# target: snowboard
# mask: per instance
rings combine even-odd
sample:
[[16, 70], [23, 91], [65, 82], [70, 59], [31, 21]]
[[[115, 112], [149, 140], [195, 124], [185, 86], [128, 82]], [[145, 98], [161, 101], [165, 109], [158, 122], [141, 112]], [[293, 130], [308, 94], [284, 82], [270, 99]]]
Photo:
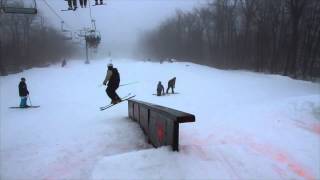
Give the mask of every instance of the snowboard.
[[34, 108], [38, 108], [41, 106], [33, 106], [23, 107], [18, 106], [14, 107], [10, 107], [8, 108], [15, 109], [23, 109]]
[[100, 108], [101, 111], [105, 110], [109, 108], [122, 102], [126, 101], [135, 97], [137, 95], [128, 95], [126, 96], [120, 99], [122, 100], [118, 103], [116, 104], [111, 104], [101, 107]]
[[[178, 92], [174, 92], [176, 93], [166, 93], [160, 96], [167, 96], [175, 94], [181, 94]], [[156, 94], [151, 94], [156, 96], [158, 95]]]

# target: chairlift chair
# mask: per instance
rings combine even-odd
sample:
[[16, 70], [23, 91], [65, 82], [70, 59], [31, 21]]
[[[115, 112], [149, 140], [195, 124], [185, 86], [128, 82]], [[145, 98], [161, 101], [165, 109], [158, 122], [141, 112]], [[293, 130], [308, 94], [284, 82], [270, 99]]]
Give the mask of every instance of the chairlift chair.
[[8, 13], [25, 14], [37, 14], [38, 11], [37, 8], [36, 0], [32, 0], [33, 4], [31, 7], [23, 7], [15, 6], [13, 3], [12, 5], [8, 4], [7, 0], [1, 0], [1, 8], [4, 13]]
[[71, 31], [65, 31], [63, 34], [63, 40], [72, 40], [73, 39], [73, 35]]

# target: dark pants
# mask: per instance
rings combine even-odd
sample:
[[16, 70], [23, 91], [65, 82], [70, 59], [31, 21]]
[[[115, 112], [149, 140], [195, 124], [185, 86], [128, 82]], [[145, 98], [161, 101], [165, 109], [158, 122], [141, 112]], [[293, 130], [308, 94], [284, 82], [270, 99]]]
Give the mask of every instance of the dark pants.
[[[95, 5], [98, 5], [98, 0], [95, 0]], [[100, 4], [103, 4], [103, 0], [100, 0]]]
[[73, 7], [77, 7], [77, 0], [68, 0], [68, 4], [69, 8], [73, 8], [72, 7], [73, 4]]
[[80, 6], [83, 7], [83, 6], [86, 7], [87, 5], [87, 0], [80, 0]]
[[173, 86], [168, 86], [168, 87], [166, 91], [167, 95], [169, 90], [171, 88], [173, 94], [174, 94], [174, 90]]
[[73, 6], [74, 11], [77, 7], [77, 0], [68, 0], [68, 4], [69, 8], [67, 9], [72, 9], [72, 4]]
[[113, 86], [108, 86], [106, 90], [107, 95], [114, 101], [115, 100], [121, 100], [121, 99], [116, 92], [116, 89], [119, 87]]

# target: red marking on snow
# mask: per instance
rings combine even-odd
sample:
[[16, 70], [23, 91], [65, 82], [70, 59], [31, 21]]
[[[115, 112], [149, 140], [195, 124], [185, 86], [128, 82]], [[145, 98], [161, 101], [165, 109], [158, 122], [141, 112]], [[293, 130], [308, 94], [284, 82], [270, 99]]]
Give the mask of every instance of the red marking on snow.
[[[197, 153], [201, 158], [206, 159], [206, 156], [200, 153], [199, 154], [200, 150], [196, 147], [205, 146], [211, 143], [210, 142], [214, 141], [214, 143], [225, 144], [229, 143], [230, 144], [241, 144], [245, 145], [249, 147], [258, 153], [263, 155], [281, 164], [284, 164], [290, 171], [303, 179], [308, 180], [316, 180], [316, 178], [309, 172], [307, 168], [300, 164], [292, 157], [287, 153], [277, 148], [270, 144], [259, 144], [250, 137], [235, 137], [233, 136], [229, 137], [225, 137], [222, 139], [215, 139], [213, 135], [209, 135], [206, 139], [198, 139], [190, 135], [183, 134], [183, 136], [187, 137], [189, 142], [194, 145], [193, 149], [197, 149], [196, 151], [192, 151], [193, 153]], [[228, 164], [234, 175], [237, 175], [236, 171], [233, 167], [229, 160], [224, 157], [224, 155], [221, 155], [225, 162]], [[284, 170], [277, 168], [273, 168], [277, 174], [279, 174], [283, 179], [286, 174]], [[315, 126], [317, 130], [320, 131], [320, 127]], [[187, 147], [192, 145], [184, 145]]]
[[248, 145], [253, 149], [258, 152], [280, 163], [287, 165], [287, 166], [293, 173], [306, 180], [315, 180], [316, 178], [310, 174], [310, 172], [305, 168], [297, 162], [291, 157], [287, 154], [286, 153], [276, 149], [271, 145], [265, 145], [259, 144], [252, 142], [251, 141]]
[[295, 124], [299, 127], [305, 129], [318, 135], [320, 135], [320, 124], [319, 122], [315, 122], [311, 124], [307, 124], [301, 121], [294, 121], [296, 122]]
[[280, 178], [284, 180], [288, 179], [286, 171], [276, 166], [273, 166], [273, 170], [278, 174]]
[[314, 132], [320, 135], [320, 123], [314, 123], [311, 128], [313, 132]]
[[69, 179], [72, 175], [78, 171], [80, 171], [79, 169], [83, 168], [85, 160], [70, 158], [71, 157], [67, 158], [63, 159], [65, 160], [57, 161], [57, 162], [50, 165], [49, 168], [50, 175], [47, 176], [42, 179], [46, 180], [54, 180], [58, 178], [59, 179]]
[[[183, 134], [182, 136], [188, 140], [188, 144], [186, 145], [180, 145], [180, 152], [191, 154], [195, 155], [201, 159], [206, 161], [219, 160], [221, 164], [223, 164], [228, 168], [229, 168], [231, 172], [235, 179], [242, 179], [237, 170], [234, 164], [235, 162], [234, 160], [230, 162], [230, 159], [226, 154], [219, 150], [218, 149], [213, 152], [219, 153], [215, 155], [212, 153], [210, 154], [203, 148], [212, 142], [216, 142], [216, 139], [214, 134], [210, 134], [207, 138], [204, 139], [198, 138], [189, 134]], [[211, 157], [214, 156], [216, 157]]]

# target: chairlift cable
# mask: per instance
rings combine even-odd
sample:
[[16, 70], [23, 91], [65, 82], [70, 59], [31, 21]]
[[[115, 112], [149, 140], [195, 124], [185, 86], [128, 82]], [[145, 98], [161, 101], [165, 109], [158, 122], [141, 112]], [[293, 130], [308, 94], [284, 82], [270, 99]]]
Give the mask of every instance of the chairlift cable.
[[89, 11], [90, 15], [91, 25], [92, 26], [93, 19], [92, 14], [91, 4], [90, 0], [89, 1]]
[[72, 28], [71, 27], [68, 23], [67, 25], [66, 21], [54, 10], [46, 0], [43, 0], [43, 1], [48, 7], [61, 21], [62, 22], [66, 25], [71, 29], [74, 29]]
[[37, 5], [36, 0], [33, 0], [34, 4], [34, 8], [37, 9]]
[[89, 1], [89, 9], [91, 21], [93, 18], [92, 17], [92, 13], [90, 0]]

